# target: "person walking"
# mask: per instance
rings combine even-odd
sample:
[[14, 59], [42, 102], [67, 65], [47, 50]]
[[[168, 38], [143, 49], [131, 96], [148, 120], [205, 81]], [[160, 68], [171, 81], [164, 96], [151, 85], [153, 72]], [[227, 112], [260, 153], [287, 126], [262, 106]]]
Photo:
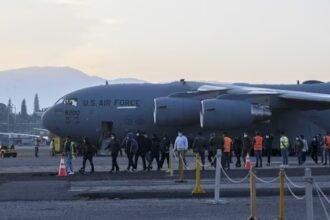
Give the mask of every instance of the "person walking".
[[180, 131], [179, 131], [175, 141], [174, 148], [175, 151], [178, 151], [179, 155], [179, 160], [181, 156], [183, 161], [183, 162], [186, 167], [187, 165], [187, 163], [185, 158], [185, 154], [189, 147], [188, 142], [188, 140], [186, 136]]
[[202, 132], [198, 132], [198, 133], [194, 140], [193, 145], [193, 149], [194, 153], [199, 154], [201, 160], [202, 166], [202, 170], [205, 170], [205, 157], [206, 141], [204, 137], [202, 136]]
[[223, 153], [223, 161], [222, 165], [224, 169], [229, 170], [230, 168], [230, 156], [232, 149], [233, 142], [232, 140], [226, 132], [223, 134], [223, 138], [224, 140], [222, 149]]
[[[209, 148], [211, 152], [212, 158], [209, 158], [214, 160], [210, 161], [211, 162], [211, 166], [216, 167], [218, 162], [216, 159], [217, 153], [218, 150], [222, 150], [224, 142], [223, 136], [219, 133], [215, 133], [215, 134], [211, 136], [209, 143]], [[222, 155], [221, 156], [222, 158]]]
[[316, 165], [318, 162], [318, 156], [319, 140], [318, 142], [317, 136], [314, 136], [312, 139], [310, 146], [311, 152], [311, 157]]
[[161, 140], [160, 145], [161, 158], [160, 163], [160, 170], [161, 168], [162, 170], [165, 159], [166, 159], [168, 168], [169, 170], [170, 168], [169, 154], [173, 152], [170, 152], [170, 150], [171, 142], [168, 136], [166, 135], [165, 134]]
[[302, 150], [302, 152], [303, 164], [306, 160], [306, 157], [308, 153], [309, 149], [307, 140], [304, 138], [304, 135], [300, 135], [300, 137], [302, 141], [304, 146]]
[[325, 155], [324, 156], [325, 152], [325, 141], [323, 136], [321, 135], [323, 134], [318, 134], [318, 139], [319, 143], [318, 150], [318, 156], [320, 156], [321, 160], [321, 164], [323, 164], [324, 163]]
[[38, 157], [38, 154], [41, 141], [39, 138], [36, 138], [35, 143], [35, 157]]
[[129, 132], [123, 142], [123, 144], [128, 161], [128, 165], [126, 171], [128, 172], [132, 170], [133, 171], [135, 171], [135, 167], [134, 163], [133, 158], [138, 149], [138, 144], [134, 137], [134, 134], [130, 132]]
[[153, 136], [151, 140], [151, 158], [148, 167], [149, 170], [152, 170], [152, 165], [154, 158], [156, 161], [157, 165], [157, 169], [160, 170], [160, 162], [159, 158], [160, 154], [160, 141], [159, 137], [155, 134], [153, 134]]
[[324, 141], [325, 143], [325, 160], [324, 165], [327, 165], [328, 159], [329, 161], [329, 166], [330, 164], [330, 132], [328, 131]]
[[244, 133], [243, 138], [243, 143], [242, 154], [242, 158], [244, 162], [244, 165], [245, 167], [246, 159], [247, 154], [251, 155], [252, 143], [251, 138], [249, 137], [247, 133]]
[[273, 147], [273, 136], [269, 134], [266, 134], [264, 140], [264, 147], [266, 152], [267, 158], [267, 166], [270, 166], [271, 160], [272, 151]]
[[86, 161], [88, 160], [90, 164], [91, 168], [91, 173], [94, 173], [94, 168], [93, 157], [96, 152], [94, 148], [91, 144], [88, 138], [84, 136], [82, 146], [83, 159], [82, 168], [78, 171], [83, 174], [85, 173], [85, 171]]
[[138, 145], [139, 146], [137, 151], [135, 155], [135, 168], [136, 170], [138, 165], [138, 161], [139, 157], [141, 157], [143, 165], [143, 170], [145, 171], [147, 169], [146, 166], [146, 152], [145, 145], [143, 143], [143, 138], [144, 138], [140, 132], [139, 130], [136, 134], [136, 138]]
[[256, 131], [256, 135], [253, 140], [254, 152], [256, 159], [256, 163], [255, 167], [257, 168], [258, 167], [262, 168], [262, 150], [264, 142], [263, 138], [258, 131], [257, 133]]
[[243, 145], [242, 139], [240, 137], [236, 137], [234, 140], [233, 149], [234, 147], [234, 152], [236, 156], [236, 165], [234, 166], [238, 167], [241, 167], [241, 157]]
[[110, 171], [108, 172], [118, 172], [119, 170], [119, 166], [117, 160], [121, 147], [120, 146], [119, 141], [118, 141], [115, 133], [114, 132], [111, 136], [111, 140], [108, 145], [107, 150], [108, 148], [111, 154], [112, 160], [112, 167]]
[[70, 136], [67, 136], [65, 141], [64, 143], [64, 147], [65, 165], [66, 169], [68, 174], [70, 175], [74, 175], [73, 167], [72, 165], [72, 161], [75, 157], [75, 150], [74, 145], [70, 138]]
[[[142, 140], [141, 138], [143, 149], [144, 147], [145, 155], [145, 160], [147, 164], [149, 164], [151, 160], [151, 140], [147, 133], [145, 132], [143, 132], [142, 135]], [[149, 170], [146, 166], [146, 169], [143, 171], [147, 171]]]
[[284, 131], [282, 131], [281, 134], [280, 142], [280, 146], [282, 158], [282, 166], [287, 166], [288, 164], [288, 156], [289, 140], [287, 136], [286, 136]]
[[303, 143], [299, 136], [296, 136], [294, 145], [294, 149], [298, 160], [298, 164], [301, 165], [303, 164], [303, 155], [302, 157], [303, 152], [302, 152], [304, 145], [303, 147]]

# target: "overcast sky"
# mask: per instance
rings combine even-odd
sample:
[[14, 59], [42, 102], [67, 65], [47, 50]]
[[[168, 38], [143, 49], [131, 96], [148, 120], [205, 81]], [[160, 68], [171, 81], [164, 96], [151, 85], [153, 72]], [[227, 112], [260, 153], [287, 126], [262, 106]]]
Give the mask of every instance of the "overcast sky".
[[171, 81], [181, 78], [192, 80], [213, 80], [231, 82], [294, 82], [298, 80], [315, 79], [330, 81], [330, 1], [325, 0], [190, 0], [57, 0], [1, 0], [0, 15], [0, 70], [31, 66], [70, 66], [81, 70], [91, 75], [96, 75], [109, 79], [121, 77], [133, 77], [155, 82]]

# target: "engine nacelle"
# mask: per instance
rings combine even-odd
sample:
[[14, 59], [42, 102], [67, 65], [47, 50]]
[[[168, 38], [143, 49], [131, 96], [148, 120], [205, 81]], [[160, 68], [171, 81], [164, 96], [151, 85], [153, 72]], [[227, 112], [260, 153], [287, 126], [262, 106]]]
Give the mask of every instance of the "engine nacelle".
[[200, 123], [201, 127], [207, 129], [231, 129], [235, 128], [246, 127], [254, 123], [259, 122], [263, 122], [269, 120], [271, 116], [271, 112], [269, 107], [257, 105], [252, 104], [248, 102], [235, 100], [226, 100], [210, 99], [208, 100], [204, 100], [201, 102]]
[[180, 98], [164, 97], [154, 99], [154, 124], [161, 126], [185, 126], [198, 125], [199, 123], [200, 101], [191, 99]]

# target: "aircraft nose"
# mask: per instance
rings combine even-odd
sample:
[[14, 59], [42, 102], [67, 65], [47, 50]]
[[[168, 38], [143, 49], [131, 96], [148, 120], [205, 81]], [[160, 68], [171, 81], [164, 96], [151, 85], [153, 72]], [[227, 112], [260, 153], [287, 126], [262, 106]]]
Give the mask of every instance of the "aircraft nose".
[[52, 107], [50, 108], [45, 112], [44, 113], [42, 117], [42, 123], [44, 127], [48, 130], [53, 130], [54, 120], [53, 122], [53, 117], [52, 117], [54, 114], [54, 110]]

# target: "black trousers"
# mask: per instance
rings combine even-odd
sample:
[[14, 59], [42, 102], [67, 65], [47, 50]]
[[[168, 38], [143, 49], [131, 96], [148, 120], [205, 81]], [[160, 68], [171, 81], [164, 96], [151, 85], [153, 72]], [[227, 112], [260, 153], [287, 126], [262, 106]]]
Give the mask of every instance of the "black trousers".
[[116, 154], [112, 153], [111, 155], [112, 159], [112, 169], [110, 170], [114, 171], [116, 168], [116, 171], [119, 171], [119, 166], [117, 162], [118, 153]]
[[127, 170], [130, 170], [130, 168], [134, 169], [135, 167], [133, 160], [133, 158], [134, 154], [132, 153], [128, 153], [127, 155], [128, 161], [128, 165]]
[[215, 156], [211, 150], [208, 150], [208, 157], [207, 155], [209, 163], [210, 163], [212, 166], [215, 158], [213, 157]]
[[143, 164], [143, 168], [145, 171], [146, 167], [146, 153], [143, 153], [139, 152], [135, 154], [135, 169], [137, 169], [138, 161], [139, 157], [141, 157]]
[[168, 167], [169, 169], [169, 152], [162, 152], [161, 154], [160, 167], [162, 170], [163, 166], [165, 159], [166, 159]]
[[236, 167], [241, 167], [241, 153], [237, 153], [235, 154], [236, 156], [236, 160], [237, 158], [236, 163]]
[[83, 158], [83, 162], [82, 169], [84, 172], [85, 168], [87, 159], [88, 160], [90, 164], [91, 168], [91, 172], [94, 172], [93, 156], [94, 155], [84, 155]]
[[153, 160], [156, 159], [157, 164], [157, 168], [160, 169], [160, 168], [159, 153], [155, 153], [151, 152], [151, 157], [150, 162], [148, 166], [149, 169], [153, 168], [152, 167]]
[[35, 157], [38, 157], [39, 146], [38, 148], [36, 145], [35, 150]]
[[202, 168], [204, 169], [205, 161], [205, 151], [202, 151], [198, 152], [200, 156], [201, 160], [201, 162], [203, 166]]
[[318, 162], [318, 157], [317, 150], [313, 150], [311, 153], [311, 157], [315, 163], [316, 165]]
[[223, 152], [222, 161], [222, 166], [225, 170], [225, 168], [229, 169], [230, 167], [230, 159], [231, 153], [229, 152]]
[[270, 148], [266, 148], [267, 162], [269, 165], [271, 163], [271, 159], [272, 149]]

